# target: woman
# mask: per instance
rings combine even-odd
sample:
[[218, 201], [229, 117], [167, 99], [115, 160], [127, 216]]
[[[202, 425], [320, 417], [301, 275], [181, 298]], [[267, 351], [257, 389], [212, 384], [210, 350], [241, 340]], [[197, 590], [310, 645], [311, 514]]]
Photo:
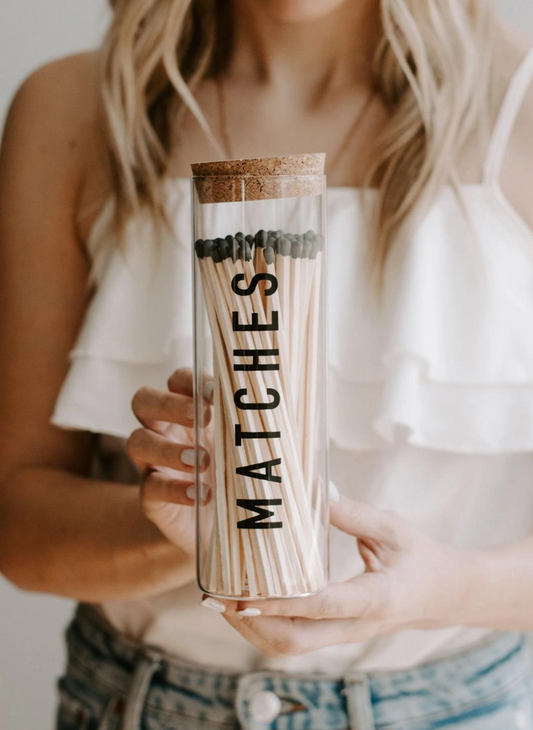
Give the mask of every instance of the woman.
[[[0, 569], [20, 588], [69, 596], [83, 604], [69, 631], [69, 668], [62, 681], [58, 728], [347, 728], [504, 730], [533, 728], [532, 678], [522, 634], [532, 629], [533, 493], [533, 273], [530, 192], [533, 54], [527, 41], [504, 30], [492, 19], [484, 0], [231, 0], [115, 0], [112, 26], [100, 52], [62, 60], [38, 71], [23, 84], [12, 105], [4, 134], [0, 178], [0, 320], [1, 444]], [[331, 463], [332, 485], [332, 585], [314, 598], [242, 605], [201, 598], [195, 586], [191, 465], [191, 360], [189, 163], [196, 160], [316, 151], [329, 154]]]

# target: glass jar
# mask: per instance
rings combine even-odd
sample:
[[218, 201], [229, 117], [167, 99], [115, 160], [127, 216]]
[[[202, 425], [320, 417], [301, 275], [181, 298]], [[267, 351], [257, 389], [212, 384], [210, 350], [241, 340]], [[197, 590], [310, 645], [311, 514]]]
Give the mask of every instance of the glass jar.
[[328, 443], [326, 397], [326, 255], [324, 154], [201, 163], [192, 166], [195, 360], [194, 371], [198, 582], [202, 591], [213, 596], [239, 600], [310, 595], [324, 588], [328, 580]]

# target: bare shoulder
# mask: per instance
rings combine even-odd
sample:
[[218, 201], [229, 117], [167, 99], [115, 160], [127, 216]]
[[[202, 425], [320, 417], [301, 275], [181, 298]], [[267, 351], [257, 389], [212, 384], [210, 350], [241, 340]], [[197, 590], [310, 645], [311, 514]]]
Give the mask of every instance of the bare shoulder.
[[98, 135], [100, 124], [97, 57], [95, 53], [85, 53], [61, 59], [48, 64], [33, 72], [20, 86], [13, 99], [6, 121], [3, 138], [1, 163], [3, 167], [22, 166], [46, 167], [53, 183], [54, 177], [63, 178], [68, 175], [71, 183], [76, 172], [81, 178], [87, 159], [87, 151], [91, 146], [90, 142]]
[[75, 55], [52, 62], [33, 72], [20, 86], [13, 99], [6, 121], [0, 155], [0, 191], [14, 202], [28, 201], [31, 195], [32, 210], [58, 200], [76, 214], [75, 208], [82, 194], [89, 171], [91, 176], [104, 158], [99, 86], [98, 53], [94, 52]]
[[24, 80], [15, 95], [8, 115], [7, 126], [15, 124], [34, 127], [35, 132], [60, 137], [63, 130], [68, 127], [70, 132], [78, 126], [95, 123], [98, 115], [98, 66], [96, 53], [83, 53], [59, 59], [39, 68]]

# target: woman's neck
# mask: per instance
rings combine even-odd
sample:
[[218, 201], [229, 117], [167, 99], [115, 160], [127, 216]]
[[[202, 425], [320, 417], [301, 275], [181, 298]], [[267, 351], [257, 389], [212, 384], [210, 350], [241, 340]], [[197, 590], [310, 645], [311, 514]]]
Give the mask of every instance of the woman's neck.
[[271, 17], [260, 3], [249, 0], [233, 0], [233, 51], [227, 74], [232, 80], [245, 83], [261, 83], [298, 96], [307, 104], [311, 105], [324, 96], [324, 92], [348, 85], [370, 83], [372, 60], [380, 29], [380, 23], [376, 0], [347, 1], [324, 17], [306, 22], [283, 22]]

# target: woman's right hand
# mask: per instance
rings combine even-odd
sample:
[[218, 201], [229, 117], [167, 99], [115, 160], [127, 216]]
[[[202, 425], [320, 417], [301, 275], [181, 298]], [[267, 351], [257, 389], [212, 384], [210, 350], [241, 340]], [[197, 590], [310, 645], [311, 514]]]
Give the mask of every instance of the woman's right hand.
[[[146, 515], [173, 544], [192, 555], [195, 549], [195, 521], [193, 508], [196, 496], [193, 478], [194, 466], [194, 410], [192, 369], [179, 369], [168, 379], [168, 391], [145, 387], [137, 391], [132, 402], [132, 408], [141, 426], [132, 433], [127, 444], [128, 454], [143, 473], [141, 496], [143, 509]], [[213, 394], [213, 379], [204, 379], [204, 427], [210, 423]], [[205, 476], [209, 467], [209, 457], [206, 451], [201, 451], [199, 467]], [[209, 496], [209, 485], [204, 481], [202, 499], [206, 500]]]

